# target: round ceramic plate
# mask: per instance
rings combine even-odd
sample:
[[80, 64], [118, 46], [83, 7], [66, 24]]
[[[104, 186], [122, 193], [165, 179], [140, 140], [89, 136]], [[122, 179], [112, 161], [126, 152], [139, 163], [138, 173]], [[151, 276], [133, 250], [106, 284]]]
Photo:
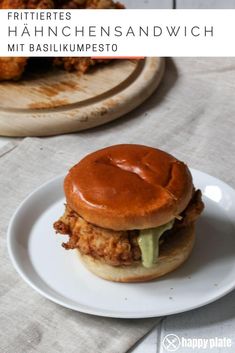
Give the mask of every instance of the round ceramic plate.
[[63, 176], [58, 177], [42, 186], [30, 195], [20, 206], [15, 213], [10, 223], [8, 234], [8, 246], [11, 259], [16, 269], [25, 281], [42, 295], [59, 304], [78, 311], [102, 316], [124, 318], [142, 318], [168, 315], [185, 311], [205, 305], [221, 297], [235, 288], [235, 238], [234, 234], [235, 222], [234, 218], [235, 210], [235, 190], [216, 178], [196, 170], [192, 170], [195, 187], [202, 189], [205, 206], [205, 211], [198, 221], [196, 230], [197, 240], [191, 256], [183, 266], [172, 273], [155, 281], [143, 283], [134, 283], [128, 284], [108, 282], [97, 277], [88, 271], [80, 262], [76, 251], [65, 251], [60, 244], [65, 240], [64, 236], [56, 235], [52, 226], [53, 222], [61, 216], [64, 210], [63, 181]]

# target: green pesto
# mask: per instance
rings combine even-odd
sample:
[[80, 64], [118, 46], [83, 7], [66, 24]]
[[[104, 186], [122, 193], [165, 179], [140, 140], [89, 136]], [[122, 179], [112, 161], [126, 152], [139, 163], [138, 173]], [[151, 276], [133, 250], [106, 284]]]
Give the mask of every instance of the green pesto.
[[174, 221], [174, 219], [166, 224], [160, 226], [155, 228], [140, 230], [140, 234], [138, 237], [138, 243], [141, 250], [142, 259], [142, 263], [144, 267], [149, 268], [153, 266], [157, 261], [159, 254], [159, 240], [161, 236], [165, 231], [169, 230], [173, 227]]

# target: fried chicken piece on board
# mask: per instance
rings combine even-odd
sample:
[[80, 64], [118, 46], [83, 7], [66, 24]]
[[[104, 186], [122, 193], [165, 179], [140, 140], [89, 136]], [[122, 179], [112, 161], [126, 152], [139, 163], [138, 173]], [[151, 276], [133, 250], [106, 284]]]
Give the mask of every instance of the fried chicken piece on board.
[[[28, 58], [24, 57], [0, 57], [0, 80], [18, 80], [22, 75], [24, 71], [27, 64]], [[28, 1], [22, 0], [0, 0], [0, 9], [49, 9], [54, 7], [54, 2], [51, 0], [26, 0]]]
[[70, 71], [75, 71], [83, 73], [85, 73], [92, 67], [98, 63], [110, 62], [109, 61], [109, 60], [96, 59], [92, 59], [88, 57], [58, 57], [53, 59], [53, 64], [54, 66], [62, 68], [67, 71], [72, 72]]
[[74, 9], [122, 9], [125, 7], [120, 2], [116, 2], [112, 0], [55, 0], [55, 8]]
[[52, 0], [0, 0], [0, 9], [53, 9], [54, 7], [54, 1]]
[[115, 2], [111, 0], [87, 0], [86, 8], [103, 9], [124, 9], [124, 5], [123, 5], [119, 2]]
[[24, 71], [28, 59], [23, 57], [1, 57], [0, 60], [0, 80], [16, 80], [20, 78]]

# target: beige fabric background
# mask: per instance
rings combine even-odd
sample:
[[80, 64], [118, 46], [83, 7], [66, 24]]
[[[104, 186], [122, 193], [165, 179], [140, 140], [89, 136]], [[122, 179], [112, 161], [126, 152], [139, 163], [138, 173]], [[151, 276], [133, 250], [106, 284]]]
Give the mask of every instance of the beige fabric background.
[[1, 267], [0, 290], [0, 353], [52, 353], [56, 352], [71, 353], [84, 353], [94, 351], [101, 353], [120, 353], [125, 352], [157, 323], [159, 319], [141, 320], [122, 320], [99, 318], [67, 310], [43, 298], [26, 285], [16, 273], [9, 261], [6, 248], [6, 231], [9, 220], [13, 212], [22, 199], [37, 186], [51, 178], [66, 171], [69, 167], [87, 153], [101, 147], [116, 143], [140, 143], [162, 148], [188, 163], [192, 167], [214, 175], [235, 187], [235, 161], [234, 157], [235, 147], [235, 59], [181, 58], [168, 60], [165, 78], [159, 89], [146, 103], [127, 116], [107, 125], [77, 134], [46, 138], [28, 138], [21, 142], [13, 140], [10, 144], [0, 151], [0, 194], [1, 200], [0, 237], [0, 263]]

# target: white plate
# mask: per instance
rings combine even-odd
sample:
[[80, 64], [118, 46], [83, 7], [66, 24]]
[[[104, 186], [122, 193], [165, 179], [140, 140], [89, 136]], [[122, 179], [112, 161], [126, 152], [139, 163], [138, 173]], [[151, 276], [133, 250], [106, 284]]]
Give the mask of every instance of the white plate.
[[15, 213], [10, 223], [8, 233], [8, 248], [11, 259], [16, 269], [25, 281], [42, 295], [55, 302], [66, 307], [83, 312], [103, 316], [125, 318], [139, 318], [161, 316], [182, 312], [205, 305], [221, 297], [235, 288], [235, 237], [234, 230], [235, 222], [234, 218], [235, 210], [235, 190], [216, 178], [196, 170], [192, 170], [195, 185], [202, 190], [206, 209], [197, 224], [197, 238], [195, 247], [189, 260], [180, 268], [174, 272], [158, 280], [146, 283], [125, 284], [108, 282], [97, 277], [91, 273], [80, 264], [76, 251], [65, 251], [60, 244], [65, 240], [64, 236], [56, 235], [52, 227], [53, 222], [64, 212], [63, 175], [43, 185], [29, 196], [20, 206]]

